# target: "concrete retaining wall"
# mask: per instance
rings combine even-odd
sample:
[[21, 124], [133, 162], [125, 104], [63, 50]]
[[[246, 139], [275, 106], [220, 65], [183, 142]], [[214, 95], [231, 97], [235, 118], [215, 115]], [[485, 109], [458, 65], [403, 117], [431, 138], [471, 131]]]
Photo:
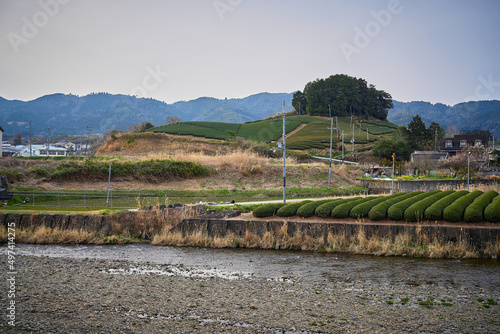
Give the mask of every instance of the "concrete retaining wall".
[[500, 240], [500, 228], [452, 226], [426, 225], [404, 225], [396, 223], [392, 225], [382, 224], [372, 224], [321, 222], [316, 223], [289, 221], [261, 221], [207, 218], [202, 216], [184, 220], [171, 230], [171, 232], [181, 232], [183, 236], [191, 235], [200, 232], [204, 236], [213, 238], [218, 237], [224, 237], [231, 234], [238, 237], [244, 237], [247, 232], [263, 237], [265, 233], [269, 232], [276, 236], [280, 234], [285, 225], [288, 236], [294, 236], [297, 232], [315, 239], [322, 238], [325, 244], [327, 244], [329, 234], [334, 235], [344, 234], [347, 238], [358, 235], [360, 228], [362, 228], [367, 238], [374, 236], [381, 238], [391, 237], [393, 241], [397, 235], [409, 234], [415, 242], [426, 235], [431, 242], [435, 239], [445, 243], [463, 240], [480, 249], [484, 249], [488, 243], [494, 243]]

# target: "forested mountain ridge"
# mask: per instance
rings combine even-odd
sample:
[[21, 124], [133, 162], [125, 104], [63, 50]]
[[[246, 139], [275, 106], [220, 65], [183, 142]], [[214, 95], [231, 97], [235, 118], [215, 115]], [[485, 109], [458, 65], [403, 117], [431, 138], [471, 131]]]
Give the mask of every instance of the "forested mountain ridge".
[[[88, 126], [92, 126], [92, 133], [105, 132], [113, 129], [126, 130], [129, 125], [147, 121], [157, 125], [165, 124], [167, 117], [177, 116], [183, 121], [205, 121], [243, 123], [262, 119], [282, 111], [282, 104], [284, 100], [288, 111], [292, 110], [292, 93], [261, 93], [238, 99], [220, 99], [204, 97], [189, 101], [182, 101], [171, 104], [152, 99], [137, 98], [132, 96], [99, 93], [82, 96], [59, 94], [47, 95], [28, 102], [0, 98], [0, 125], [5, 131], [3, 135], [7, 138], [18, 132], [29, 133], [28, 121], [32, 121], [32, 134], [46, 136], [50, 130], [50, 135], [67, 134], [88, 134]], [[388, 120], [396, 124], [407, 126], [415, 115], [419, 114], [428, 127], [433, 121], [440, 124], [445, 130], [478, 129], [487, 130], [500, 136], [500, 100], [460, 103], [454, 106], [448, 106], [440, 103], [434, 104], [427, 102], [400, 102], [393, 100], [394, 108], [388, 110]], [[302, 113], [306, 112], [302, 105]]]
[[92, 127], [92, 133], [104, 132], [111, 130], [127, 130], [129, 125], [147, 121], [157, 125], [165, 124], [167, 117], [175, 116], [184, 121], [205, 121], [241, 123], [259, 120], [282, 111], [282, 102], [286, 101], [286, 111], [294, 109], [291, 105], [292, 93], [261, 93], [238, 99], [220, 99], [204, 97], [189, 101], [182, 101], [169, 104], [156, 100], [124, 95], [116, 95], [105, 93], [96, 93], [83, 96], [57, 94], [47, 95], [31, 101], [7, 100], [0, 97], [0, 124], [5, 131], [7, 137], [14, 133], [21, 132], [28, 135], [29, 129], [28, 121], [32, 121], [32, 134], [46, 136], [50, 130], [51, 135], [68, 134], [80, 134], [88, 132], [88, 126]]
[[418, 101], [412, 102], [402, 102], [394, 101], [394, 108], [389, 111], [387, 119], [396, 124], [406, 126], [410, 123], [413, 117], [418, 114], [427, 126], [434, 122], [438, 123], [450, 134], [458, 133], [461, 129], [468, 130], [478, 129], [483, 130], [488, 130], [494, 134], [500, 134], [500, 101], [495, 100], [489, 101], [473, 101], [461, 103], [451, 106], [439, 103], [433, 104], [429, 102]]

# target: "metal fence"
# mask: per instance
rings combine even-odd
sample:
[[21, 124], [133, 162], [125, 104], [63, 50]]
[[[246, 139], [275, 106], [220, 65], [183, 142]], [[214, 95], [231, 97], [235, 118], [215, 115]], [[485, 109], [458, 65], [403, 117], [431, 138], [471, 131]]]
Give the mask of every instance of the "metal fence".
[[124, 209], [135, 208], [153, 205], [161, 205], [167, 203], [166, 192], [156, 191], [126, 190], [114, 190], [110, 189], [109, 193], [104, 190], [83, 190], [71, 191], [65, 190], [43, 191], [38, 191], [34, 190], [13, 191], [12, 193], [19, 205], [30, 207], [57, 207], [101, 209], [105, 208], [116, 209]]

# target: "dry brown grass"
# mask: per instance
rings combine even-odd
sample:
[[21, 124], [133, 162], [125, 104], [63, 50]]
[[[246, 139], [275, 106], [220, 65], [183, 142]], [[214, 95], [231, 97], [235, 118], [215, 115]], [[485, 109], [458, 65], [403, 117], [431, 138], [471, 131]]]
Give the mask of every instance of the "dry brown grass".
[[51, 228], [44, 226], [39, 226], [31, 230], [17, 231], [16, 236], [16, 242], [22, 243], [45, 244], [52, 244], [56, 243], [65, 244], [98, 244], [102, 239], [103, 237], [94, 232], [89, 232], [81, 229], [79, 230], [71, 229], [67, 230], [63, 230], [59, 228]]
[[[281, 228], [275, 231], [266, 231], [264, 235], [260, 237], [247, 230], [242, 238], [232, 234], [213, 238], [199, 231], [191, 235], [184, 236], [179, 232], [170, 232], [166, 229], [152, 241], [154, 245], [195, 246], [221, 248], [239, 247], [243, 248], [280, 249], [316, 251], [321, 250], [329, 252], [343, 252], [384, 256], [399, 256], [441, 258], [478, 258], [481, 254], [469, 244], [462, 239], [456, 242], [443, 243], [436, 239], [430, 242], [428, 236], [420, 230], [415, 234], [404, 233], [393, 236], [380, 237], [376, 235], [367, 237], [364, 228], [359, 224], [358, 233], [348, 238], [345, 233], [333, 234], [329, 232], [326, 244], [322, 237], [313, 238], [298, 231], [292, 235], [288, 235], [288, 225], [285, 221]], [[500, 242], [487, 246], [482, 255], [486, 257], [494, 257], [500, 255]]]

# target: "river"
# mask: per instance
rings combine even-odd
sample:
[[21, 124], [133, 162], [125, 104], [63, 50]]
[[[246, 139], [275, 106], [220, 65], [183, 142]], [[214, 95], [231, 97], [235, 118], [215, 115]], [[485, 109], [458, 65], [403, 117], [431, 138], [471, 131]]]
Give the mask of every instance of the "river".
[[[404, 287], [423, 285], [463, 289], [480, 288], [486, 291], [496, 292], [500, 291], [500, 260], [424, 259], [397, 257], [383, 257], [337, 253], [320, 253], [297, 251], [237, 249], [215, 249], [183, 247], [152, 246], [148, 244], [108, 245], [48, 245], [16, 244], [16, 255], [27, 255], [84, 259], [125, 260], [137, 264], [137, 268], [151, 268], [157, 265], [175, 267], [178, 275], [195, 276], [217, 276], [231, 278], [249, 278], [253, 277], [306, 282], [317, 284], [333, 281], [351, 283], [354, 287], [358, 283], [371, 283]], [[6, 254], [6, 246], [2, 245], [0, 249], [2, 254]]]

